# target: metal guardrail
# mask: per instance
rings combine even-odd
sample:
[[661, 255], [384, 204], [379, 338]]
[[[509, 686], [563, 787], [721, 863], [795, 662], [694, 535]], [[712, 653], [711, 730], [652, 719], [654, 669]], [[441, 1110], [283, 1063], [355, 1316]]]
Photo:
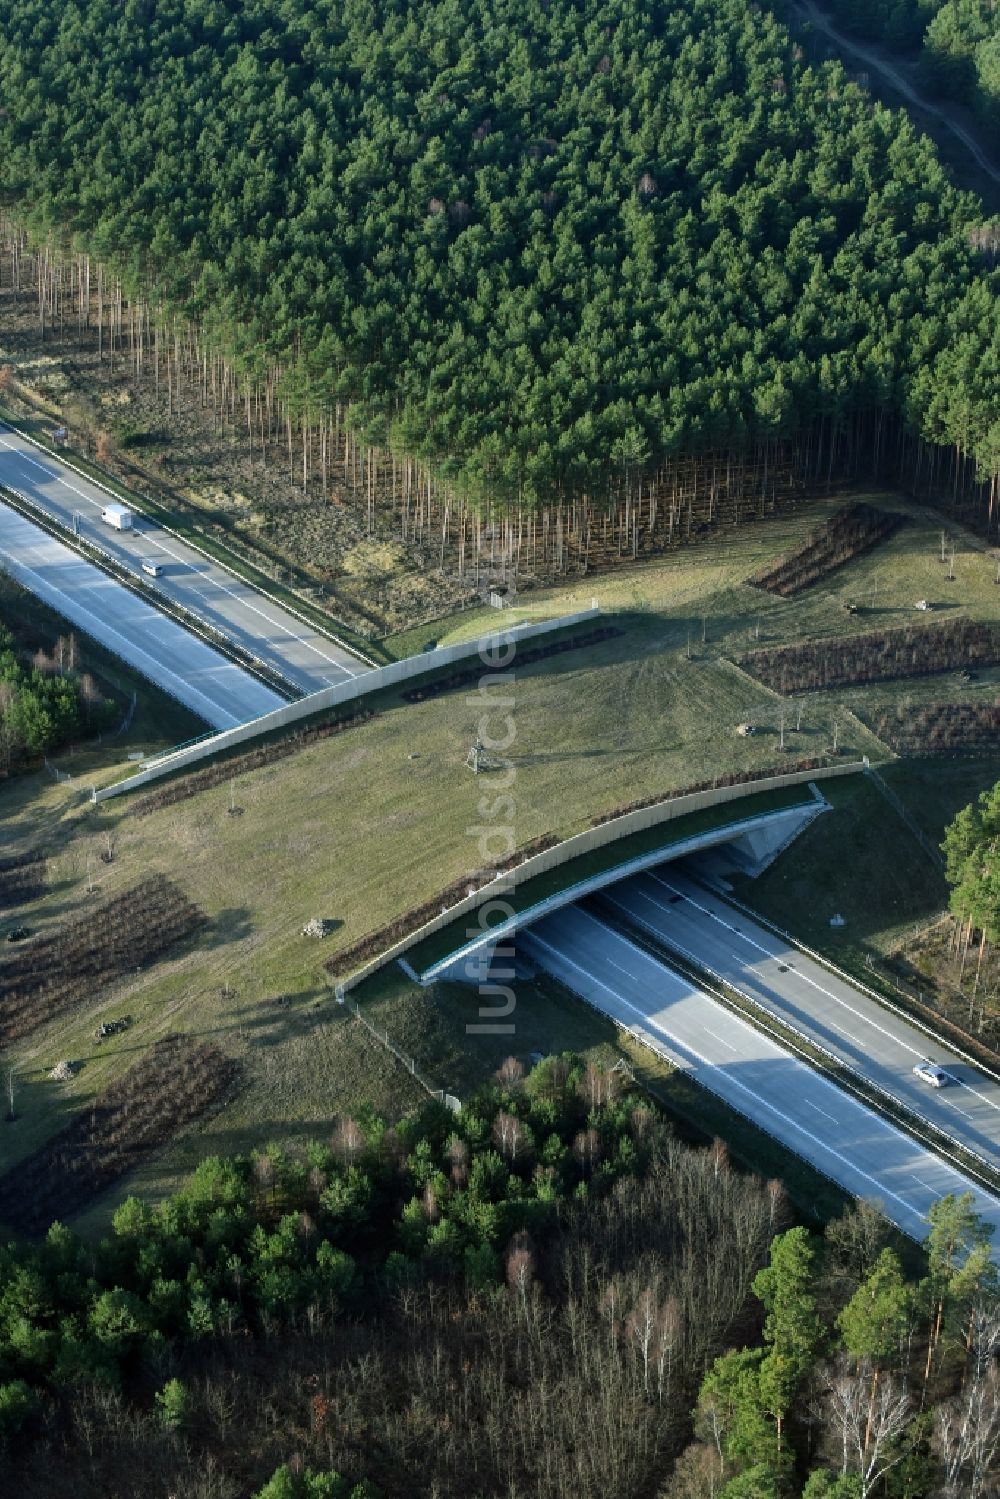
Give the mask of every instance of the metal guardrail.
[[[324, 635], [351, 655], [373, 667], [377, 664], [355, 646], [347, 643], [334, 633], [298, 611], [295, 607], [276, 597], [258, 584], [249, 580], [230, 564], [214, 555], [190, 537], [183, 535], [158, 517], [135, 507], [167, 534], [221, 568], [236, 580], [253, 590], [277, 608], [282, 609], [300, 622]], [[3, 419], [0, 423], [37, 449], [63, 465], [116, 500], [121, 501], [121, 495], [100, 479], [82, 468], [60, 450], [51, 448], [9, 420]], [[129, 495], [136, 495], [148, 504], [154, 503], [149, 497], [122, 485]]]
[[839, 967], [833, 960], [804, 943], [776, 923], [727, 891], [725, 898], [727, 902], [744, 912], [747, 916], [763, 925], [794, 947], [898, 1017], [905, 1020], [937, 1044], [950, 1050], [964, 1062], [980, 1071], [992, 1081], [1000, 1085], [1000, 1071], [974, 1057], [926, 1023], [900, 1006], [853, 974]]
[[[95, 567], [100, 569], [117, 584], [201, 640], [220, 655], [260, 681], [277, 695], [292, 700], [293, 696], [275, 668], [246, 648], [236, 646], [209, 620], [187, 605], [181, 605], [145, 585], [142, 578], [134, 574], [118, 555], [105, 548], [99, 539], [78, 532], [63, 524], [21, 491], [7, 484], [0, 483], [0, 495], [13, 511]], [[137, 670], [125, 655], [120, 658]], [[162, 690], [169, 693], [170, 689], [157, 682]], [[208, 734], [219, 732], [213, 728]]]
[[[573, 995], [604, 1020], [610, 1022], [619, 1033], [627, 1035], [639, 1045], [667, 1064], [671, 1070], [681, 1074], [698, 1089], [709, 1095], [725, 1109], [750, 1124], [757, 1132], [766, 1135], [785, 1151], [848, 1198], [853, 1195], [844, 1185], [787, 1142], [769, 1134], [746, 1109], [715, 1092], [682, 1060], [672, 1053], [666, 1045], [637, 1026], [624, 1022], [587, 997], [572, 990]], [[822, 1215], [814, 1210], [817, 1221], [822, 1221]]]
[[[778, 1044], [790, 1049], [790, 1043], [781, 1033], [786, 1032], [801, 1044], [801, 1059], [809, 1063], [809, 1051], [817, 1053], [860, 1084], [850, 1089], [852, 1095], [869, 1107], [877, 1108], [866, 1095], [870, 1091], [886, 1102], [879, 1110], [888, 1122], [947, 1160], [965, 1176], [971, 1175], [970, 1166], [963, 1156], [986, 1168], [987, 1177], [975, 1183], [993, 1196], [1000, 1196], [1000, 1166], [963, 1141], [935, 1123], [924, 1121], [890, 1091], [866, 1076], [861, 1070], [790, 1022], [776, 1015], [755, 996], [716, 970], [700, 956], [669, 942], [641, 917], [631, 915], [631, 923], [655, 939], [652, 944], [670, 960], [670, 954], [680, 954], [682, 968], [687, 965], [697, 977], [697, 981], [712, 992], [701, 976], [707, 973], [717, 987], [711, 996], [731, 1009], [735, 1008], [724, 998], [727, 989], [753, 1008], [761, 1022], [757, 1027]], [[936, 1144], [941, 1139], [961, 1154], [955, 1157]], [[921, 1125], [925, 1133], [921, 1139]]]

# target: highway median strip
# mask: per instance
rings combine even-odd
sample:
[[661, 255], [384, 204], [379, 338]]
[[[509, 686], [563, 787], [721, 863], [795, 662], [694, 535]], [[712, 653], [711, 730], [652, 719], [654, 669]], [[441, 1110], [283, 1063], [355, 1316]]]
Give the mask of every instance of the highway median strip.
[[155, 609], [288, 702], [300, 695], [286, 680], [265, 663], [242, 649], [188, 609], [165, 599], [164, 595], [146, 585], [127, 568], [95, 544], [62, 526], [18, 491], [0, 483], [0, 500], [20, 516], [79, 556], [150, 607]]
[[[249, 585], [264, 598], [315, 629], [371, 667], [383, 663], [391, 657], [343, 620], [334, 617], [270, 577], [256, 564], [243, 557], [236, 549], [208, 533], [203, 523], [169, 508], [158, 498], [124, 483], [78, 454], [69, 455], [63, 446], [56, 447], [37, 432], [25, 430], [18, 418], [0, 402], [0, 421], [39, 451], [102, 489], [114, 498], [123, 500], [167, 533], [221, 566], [235, 578]], [[331, 620], [344, 632], [344, 639], [331, 629]]]
[[922, 1118], [835, 1055], [776, 1018], [749, 995], [735, 987], [703, 963], [656, 937], [640, 919], [631, 916], [608, 896], [593, 897], [603, 916], [655, 959], [662, 962], [754, 1028], [816, 1070], [831, 1078], [843, 1091], [961, 1171], [985, 1191], [1000, 1199], [1000, 1171], [993, 1164]]

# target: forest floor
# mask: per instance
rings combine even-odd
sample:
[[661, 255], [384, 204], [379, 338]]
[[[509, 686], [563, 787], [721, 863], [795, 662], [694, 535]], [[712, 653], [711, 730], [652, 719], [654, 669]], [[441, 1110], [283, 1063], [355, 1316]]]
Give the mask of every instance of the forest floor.
[[[193, 1127], [133, 1181], [155, 1191], [170, 1185], [203, 1153], [324, 1132], [336, 1112], [368, 1102], [396, 1116], [424, 1096], [406, 1070], [334, 1002], [324, 960], [473, 872], [489, 777], [474, 778], [464, 763], [483, 710], [475, 694], [460, 690], [414, 704], [384, 693], [371, 721], [145, 817], [132, 816], [128, 798], [92, 807], [75, 788], [33, 774], [0, 789], [6, 854], [37, 850], [48, 856], [49, 891], [17, 915], [41, 934], [156, 871], [168, 875], [209, 919], [203, 937], [23, 1039], [3, 1062], [17, 1071], [17, 1122], [0, 1127], [0, 1165], [22, 1159], [165, 1032], [178, 1029], [223, 1045], [244, 1067], [243, 1091], [201, 1128]], [[536, 596], [539, 610], [599, 602], [621, 633], [592, 647], [514, 670], [513, 837], [518, 847], [545, 833], [572, 835], [599, 813], [733, 770], [778, 768], [790, 758], [827, 751], [836, 714], [841, 752], [886, 761], [889, 752], [860, 722], [874, 702], [914, 700], [936, 693], [977, 700], [997, 697], [995, 671], [970, 682], [930, 678], [781, 700], [730, 663], [748, 648], [924, 621], [913, 603], [928, 598], [939, 617], [1000, 618], [995, 558], [973, 539], [955, 530], [954, 582], [941, 562], [940, 519], [896, 496], [862, 497], [909, 513], [910, 525], [795, 598], [781, 599], [748, 584], [746, 578], [796, 545], [846, 498], [841, 495], [756, 524], [737, 538], [698, 544], [665, 558]], [[818, 838], [800, 873], [797, 911], [777, 881], [795, 866], [782, 859], [760, 887], [811, 939], [809, 890], [819, 880], [827, 903], [844, 911], [857, 952], [887, 953], [905, 930], [940, 913], [945, 892], [933, 868], [892, 854], [909, 836], [890, 807], [853, 776], [832, 791], [838, 810], [817, 823]], [[470, 1049], [458, 1016], [435, 991], [385, 1011], [389, 1033], [434, 1081], [462, 1096], [495, 1060]], [[614, 1044], [579, 1007], [560, 999], [562, 1020], [544, 1021], [531, 990], [521, 1014], [532, 1021], [504, 1051]], [[1000, 776], [1000, 759], [957, 778], [936, 825], [977, 786]], [[127, 1013], [132, 1029], [95, 1047], [94, 1026]], [[778, 723], [802, 704], [802, 731], [780, 750]], [[436, 638], [451, 639], [475, 628], [472, 617], [433, 626]], [[300, 935], [312, 916], [332, 920], [332, 934], [320, 942]], [[70, 1081], [54, 1082], [48, 1074], [64, 1058], [83, 1063]], [[851, 890], [864, 853], [868, 860], [863, 893]], [[748, 718], [762, 731], [741, 739], [735, 727]], [[98, 862], [108, 833], [114, 842], [113, 862]]]
[[102, 433], [101, 466], [124, 484], [147, 494], [179, 519], [194, 519], [205, 540], [215, 539], [279, 586], [288, 587], [336, 621], [368, 638], [453, 610], [471, 598], [468, 584], [439, 573], [417, 547], [400, 543], [376, 514], [374, 534], [369, 534], [366, 506], [350, 487], [331, 479], [329, 499], [313, 484], [304, 492], [300, 481], [281, 461], [261, 462], [259, 453], [251, 454], [243, 433], [216, 421], [195, 387], [174, 391], [169, 407], [165, 385], [145, 376], [135, 379], [129, 358], [98, 361], [95, 337], [77, 338], [75, 324], [41, 337], [31, 298], [0, 287], [0, 362], [15, 370], [15, 384], [2, 394], [15, 416], [44, 416], [69, 428], [72, 441], [92, 459]]

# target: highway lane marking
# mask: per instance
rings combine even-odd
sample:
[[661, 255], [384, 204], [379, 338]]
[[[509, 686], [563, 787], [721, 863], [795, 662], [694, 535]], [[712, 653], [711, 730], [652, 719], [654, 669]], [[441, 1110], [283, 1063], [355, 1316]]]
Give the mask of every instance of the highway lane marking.
[[[684, 946], [675, 938], [670, 938], [671, 945], [678, 953], [696, 964], [700, 964], [714, 977], [735, 988], [732, 980], [720, 974], [705, 964], [705, 960]], [[867, 1116], [871, 1114], [871, 1110], [850, 1095], [845, 1093], [821, 1073], [813, 1072], [815, 1079], [821, 1086], [825, 1086], [834, 1091], [839, 1101], [852, 1104]], [[585, 915], [610, 935], [629, 945], [634, 946], [624, 934], [614, 932], [588, 913], [580, 911], [579, 915]], [[730, 1017], [733, 1024], [741, 1026], [755, 1036], [760, 1037], [761, 1033], [741, 1017], [735, 1014]], [[657, 961], [638, 947], [634, 949], [651, 963]], [[626, 908], [609, 896], [610, 902], [634, 917], [635, 913], [628, 913]], [[666, 972], [673, 972], [664, 963], [663, 967]], [[742, 989], [737, 991], [748, 997]], [[793, 1055], [784, 1051], [783, 1054]], [[634, 918], [641, 921], [643, 918]], [[701, 993], [704, 991], [691, 991]]]
[[[815, 1135], [804, 1125], [760, 1095], [731, 1073], [725, 1072], [727, 1081], [802, 1136], [873, 1186], [882, 1194], [899, 1203], [911, 1215], [922, 1217], [906, 1199], [851, 1160], [826, 1141]], [[722, 1070], [688, 1042], [680, 1040], [655, 1019], [544, 939], [534, 927], [526, 934], [529, 942], [536, 944], [552, 954], [557, 961], [577, 970], [642, 1020], [644, 1024], [661, 1033], [671, 1044], [688, 1053], [710, 1071]], [[868, 1109], [864, 1109], [867, 1118], [885, 1132], [906, 1143], [912, 1151], [913, 1142]], [[810, 1070], [790, 1054], [775, 1046], [777, 1054], [805, 1072]], [[987, 1197], [957, 1172], [955, 1176], [979, 1199]], [[614, 939], [625, 942], [608, 928], [603, 929]], [[709, 996], [704, 995], [705, 1001], [717, 1008]], [[809, 1075], [816, 1081], [823, 1081], [810, 1071]], [[986, 1199], [1000, 1207], [996, 1199]]]
[[[124, 659], [134, 663], [134, 659], [138, 654], [174, 682], [185, 688], [185, 693], [177, 694], [182, 702], [189, 702], [189, 698], [184, 694], [189, 692], [212, 709], [208, 722], [213, 722], [220, 713], [235, 726], [247, 721], [231, 713], [203, 692], [189, 680], [181, 676], [169, 667], [151, 657], [146, 650], [105, 620], [97, 618], [94, 612], [83, 607], [79, 601], [70, 600], [56, 584], [50, 582], [35, 568], [24, 562], [10, 551], [5, 551], [14, 572], [21, 571], [35, 580], [35, 590], [43, 599], [50, 600], [53, 594], [63, 602], [63, 609], [56, 603], [53, 607], [63, 614], [67, 602], [74, 606], [84, 619], [92, 622], [90, 626], [73, 620], [100, 642], [102, 637], [99, 631], [104, 631], [120, 643], [123, 648]], [[81, 559], [67, 548], [63, 548], [74, 563], [80, 563]], [[150, 679], [163, 685], [159, 676], [154, 675]], [[195, 639], [183, 631], [185, 642]], [[107, 580], [109, 587], [120, 587], [111, 580]], [[203, 646], [197, 642], [203, 651], [210, 651], [211, 647]], [[222, 667], [228, 667], [222, 658], [218, 658]], [[20, 519], [14, 511], [7, 511], [10, 515]], [[142, 672], [146, 677], [150, 676], [148, 669]], [[233, 672], [239, 672], [237, 667], [229, 667]], [[85, 561], [82, 565], [89, 566]], [[126, 595], [130, 600], [132, 595]], [[212, 657], [217, 653], [211, 652]], [[61, 543], [54, 544], [61, 547]], [[248, 677], [247, 681], [254, 681]]]
[[[675, 950], [683, 956], [687, 957], [691, 961], [696, 964], [700, 964], [722, 982], [728, 983], [732, 987], [737, 988], [738, 992], [745, 993], [745, 991], [738, 988], [733, 979], [720, 974], [706, 965], [704, 959], [681, 944], [674, 936], [668, 939]], [[955, 1109], [967, 1119], [974, 1123], [972, 1116], [969, 1115], [951, 1100], [946, 1098], [942, 1098], [937, 1101], [943, 1103], [947, 1103], [951, 1107]], [[613, 897], [608, 897], [610, 903], [617, 906], [627, 914], [647, 925], [641, 917], [637, 917], [635, 913], [630, 911]], [[850, 1101], [850, 1096], [842, 1094], [837, 1088], [838, 1095], [843, 1098], [848, 1098]], [[904, 1106], [910, 1107], [905, 1098], [898, 1101], [903, 1102]], [[746, 1024], [736, 1017], [740, 1024], [741, 1023]], [[856, 1041], [856, 1044], [861, 1045], [860, 1041]], [[623, 937], [622, 940], [629, 940]], [[746, 997], [751, 998], [748, 994]], [[897, 1096], [893, 1094], [891, 1096]]]
[[929, 1191], [936, 1200], [938, 1193], [936, 1188], [927, 1183], [921, 1178], [914, 1173], [910, 1172], [911, 1175], [914, 1180], [926, 1190]]
[[634, 982], [641, 982], [639, 976], [632, 973], [627, 969], [623, 967], [610, 958], [605, 958], [608, 964], [626, 977], [630, 979]]
[[839, 1121], [831, 1114], [808, 1099], [804, 1099], [803, 1101], [834, 1124], [839, 1124]]
[[735, 1053], [738, 1051], [737, 1047], [716, 1032], [707, 1027], [704, 1027], [705, 1032], [726, 1048]]
[[966, 1119], [971, 1121], [974, 1117], [961, 1108], [950, 1099], [944, 1097], [939, 1100], [939, 1102], [946, 1105], [956, 1111]]
[[[644, 966], [652, 970], [654, 978], [667, 975], [686, 988], [689, 996], [705, 1001], [726, 1018], [731, 1025], [738, 1026], [754, 1040], [785, 1058], [790, 1059], [799, 1067], [806, 1071], [815, 1085], [834, 1094], [839, 1105], [855, 1109], [867, 1120], [875, 1119], [898, 1138], [908, 1139], [912, 1146], [912, 1140], [873, 1112], [870, 1107], [842, 1090], [836, 1083], [797, 1058], [761, 1032], [740, 1016], [721, 1009], [717, 1002], [703, 991], [694, 988], [690, 981], [642, 948], [626, 935], [612, 928], [590, 912], [575, 905], [547, 919], [543, 925], [552, 926], [556, 924], [570, 927], [563, 940], [574, 940], [571, 917], [596, 927], [605, 940], [609, 939], [631, 950]], [[645, 981], [640, 977], [632, 974], [600, 951], [593, 960], [608, 963], [640, 985]], [[585, 973], [589, 971], [568, 958], [564, 959]], [[612, 993], [618, 993], [595, 977], [595, 981]], [[688, 950], [678, 947], [680, 951], [690, 958], [695, 957]], [[843, 1121], [826, 1114], [839, 1127]], [[937, 1159], [932, 1155], [924, 1152], [927, 1159]], [[812, 1101], [807, 1099], [811, 1107], [819, 1109]], [[538, 928], [533, 928], [530, 935], [535, 936]], [[664, 1034], [671, 1034], [664, 1029]], [[679, 1041], [679, 1045], [687, 1044]]]
[[[917, 1049], [901, 1038], [858, 1010], [845, 999], [829, 990], [812, 978], [800, 967], [793, 971], [802, 980], [890, 1040], [918, 1058], [923, 1058], [926, 1052]], [[652, 873], [649, 877], [674, 894], [679, 894], [699, 911], [773, 960], [783, 961], [780, 953], [773, 952], [682, 890], [678, 889], [660, 876]], [[992, 1100], [953, 1072], [947, 1072], [948, 1077], [957, 1085], [964, 1088], [991, 1108], [1000, 1113], [1000, 1105]], [[647, 895], [646, 899], [665, 912], [668, 908]]]
[[23, 451], [22, 448], [0, 437], [0, 443], [10, 451], [14, 453], [28, 463], [37, 468], [48, 477], [57, 477], [54, 473], [45, 466]]
[[[282, 631], [307, 649], [318, 655], [341, 673], [341, 677], [354, 677], [362, 673], [343, 664], [287, 625], [283, 625], [247, 598], [236, 592], [221, 579], [210, 573], [206, 567], [173, 550], [154, 533], [161, 531], [153, 522], [154, 530], [140, 532], [168, 556], [181, 563], [203, 580], [208, 581], [237, 602], [258, 615], [277, 630]], [[58, 471], [50, 469], [37, 461], [19, 447], [0, 436], [1, 445], [97, 509], [103, 511], [104, 503], [81, 490]], [[194, 590], [211, 606], [209, 594], [195, 585]], [[228, 620], [230, 627], [240, 628], [236, 621]], [[330, 685], [334, 685], [327, 676], [323, 678]]]
[[[268, 703], [280, 706], [281, 700], [271, 691], [165, 615], [130, 593], [83, 558], [5, 505], [1, 507], [17, 528], [29, 528], [34, 533], [22, 544], [18, 537], [18, 552], [7, 552], [11, 565], [37, 577], [60, 602], [50, 604], [67, 618], [66, 607], [79, 607], [86, 620], [103, 619], [100, 610], [106, 599], [105, 591], [110, 585], [123, 603], [129, 603], [134, 612], [125, 619], [135, 636], [131, 646], [177, 680], [184, 680], [152, 654], [146, 652], [138, 637], [144, 634], [154, 637], [151, 643], [175, 653], [179, 644], [209, 652], [213, 662], [195, 668], [202, 677], [226, 677], [232, 671], [238, 672], [242, 682], [256, 687]], [[213, 704], [237, 726], [248, 721], [246, 705], [240, 707], [241, 716], [230, 715], [221, 702], [193, 687], [205, 703]], [[109, 623], [107, 630], [123, 641], [129, 639]], [[150, 677], [147, 669], [136, 667], [145, 677], [163, 686], [158, 677]], [[254, 705], [252, 716], [264, 710], [262, 702]], [[93, 625], [84, 623], [79, 626], [93, 635]], [[56, 582], [42, 575], [41, 569], [55, 576]], [[34, 570], [26, 560], [30, 556], [37, 564]], [[92, 603], [80, 603], [93, 593]], [[29, 498], [15, 490], [23, 500]], [[65, 578], [68, 569], [72, 580]]]

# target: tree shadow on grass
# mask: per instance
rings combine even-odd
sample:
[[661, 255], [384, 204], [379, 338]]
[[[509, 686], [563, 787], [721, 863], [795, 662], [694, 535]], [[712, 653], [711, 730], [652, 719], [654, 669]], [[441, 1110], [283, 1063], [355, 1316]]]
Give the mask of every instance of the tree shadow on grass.
[[250, 908], [243, 906], [224, 908], [215, 915], [197, 939], [197, 946], [211, 948], [220, 948], [252, 936], [255, 929]]
[[244, 1002], [230, 1009], [217, 1024], [200, 1027], [191, 1033], [203, 1038], [212, 1037], [219, 1040], [234, 1036], [251, 1045], [277, 1046], [318, 1028], [352, 1018], [352, 1012], [337, 1003], [331, 990], [322, 985], [290, 995], [279, 992], [263, 996], [258, 1000]]
[[[22, 1072], [14, 1067], [14, 1120], [9, 1120], [8, 1069], [5, 1065], [2, 1074], [2, 1095], [0, 1099], [0, 1173], [7, 1169], [15, 1155], [35, 1148], [38, 1144], [37, 1125], [39, 1119], [44, 1118], [47, 1132], [55, 1133], [84, 1107], [84, 1102], [68, 1091], [68, 1085], [51, 1078], [48, 1072]], [[21, 1145], [30, 1134], [30, 1142]], [[81, 1067], [83, 1062], [74, 1057]]]

